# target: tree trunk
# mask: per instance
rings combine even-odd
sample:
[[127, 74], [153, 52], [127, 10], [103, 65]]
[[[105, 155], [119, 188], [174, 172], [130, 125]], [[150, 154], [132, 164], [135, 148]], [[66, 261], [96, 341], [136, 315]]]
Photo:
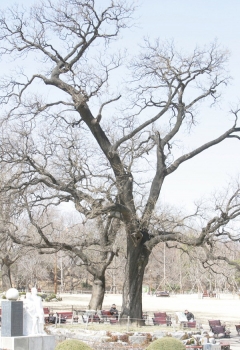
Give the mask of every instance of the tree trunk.
[[104, 274], [100, 276], [93, 276], [94, 278], [93, 282], [91, 299], [89, 305], [89, 309], [94, 310], [101, 310], [104, 298], [105, 292], [105, 271]]
[[135, 246], [130, 235], [128, 235], [127, 248], [127, 261], [125, 271], [125, 279], [123, 288], [123, 292], [122, 311], [121, 316], [122, 322], [126, 322], [129, 316], [131, 323], [142, 324], [142, 286], [145, 268], [147, 266], [148, 260], [150, 253], [143, 244], [143, 242]]
[[2, 260], [1, 268], [2, 274], [2, 289], [3, 291], [7, 291], [8, 289], [12, 287], [11, 274], [10, 269], [12, 262], [7, 257], [3, 259]]

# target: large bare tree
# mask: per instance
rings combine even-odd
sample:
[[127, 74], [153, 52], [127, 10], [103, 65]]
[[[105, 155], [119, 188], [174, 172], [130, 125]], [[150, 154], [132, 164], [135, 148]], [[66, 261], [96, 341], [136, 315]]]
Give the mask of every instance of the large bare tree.
[[[212, 104], [219, 100], [222, 87], [229, 81], [224, 68], [228, 57], [227, 52], [218, 48], [215, 43], [206, 48], [197, 48], [191, 53], [178, 52], [172, 43], [162, 43], [158, 41], [145, 40], [139, 55], [128, 60], [112, 49], [111, 42], [118, 37], [121, 30], [127, 27], [134, 10], [129, 0], [105, 1], [103, 9], [102, 1], [86, 0], [46, 0], [28, 10], [15, 7], [2, 13], [0, 18], [1, 32], [1, 57], [10, 57], [15, 71], [1, 78], [1, 99], [4, 130], [1, 146], [1, 163], [11, 168], [12, 178], [3, 188], [9, 191], [15, 191], [26, 200], [30, 218], [32, 207], [51, 204], [56, 205], [66, 202], [72, 202], [76, 211], [80, 212], [82, 221], [100, 216], [106, 223], [108, 218], [116, 217], [122, 221], [125, 227], [127, 247], [127, 260], [123, 293], [122, 318], [129, 316], [133, 321], [142, 317], [142, 283], [144, 272], [152, 248], [161, 241], [178, 241], [187, 245], [201, 246], [208, 243], [214, 234], [228, 235], [227, 231], [220, 230], [239, 214], [238, 199], [239, 188], [223, 207], [215, 207], [212, 217], [205, 218], [197, 234], [189, 237], [186, 230], [189, 218], [183, 217], [177, 222], [169, 220], [155, 220], [155, 210], [165, 178], [177, 170], [180, 165], [230, 137], [238, 137], [237, 117], [238, 111], [233, 111], [234, 121], [224, 133], [192, 150], [179, 154], [177, 142], [185, 128], [192, 129], [197, 123], [197, 111], [201, 102]], [[127, 61], [130, 74], [122, 86], [114, 70]], [[37, 230], [44, 246], [54, 245], [41, 231]], [[70, 249], [65, 243], [61, 241], [60, 249]], [[120, 72], [127, 78], [126, 68]]]

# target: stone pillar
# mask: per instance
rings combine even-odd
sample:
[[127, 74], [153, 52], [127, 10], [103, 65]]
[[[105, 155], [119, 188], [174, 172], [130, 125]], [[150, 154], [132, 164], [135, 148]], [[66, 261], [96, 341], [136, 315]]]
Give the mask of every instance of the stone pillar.
[[1, 304], [2, 306], [2, 316], [1, 327], [1, 336], [4, 337], [12, 337], [23, 336], [23, 303], [22, 301], [2, 300]]

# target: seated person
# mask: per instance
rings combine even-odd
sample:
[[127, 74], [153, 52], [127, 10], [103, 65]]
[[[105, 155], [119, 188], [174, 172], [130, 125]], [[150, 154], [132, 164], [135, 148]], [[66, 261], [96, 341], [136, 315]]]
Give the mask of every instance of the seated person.
[[114, 304], [112, 304], [112, 306], [110, 310], [111, 315], [116, 316], [117, 319], [118, 317], [118, 310], [116, 309], [116, 305]]
[[194, 320], [194, 315], [190, 312], [187, 310], [186, 309], [184, 313], [188, 321], [189, 322], [193, 322]]

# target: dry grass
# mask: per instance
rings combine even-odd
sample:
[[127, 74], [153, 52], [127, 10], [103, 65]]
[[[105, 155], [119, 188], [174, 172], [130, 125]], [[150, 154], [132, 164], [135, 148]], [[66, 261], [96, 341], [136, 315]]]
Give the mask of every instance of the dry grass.
[[[75, 332], [82, 330], [102, 331], [103, 330], [107, 332], [118, 332], [122, 333], [131, 332], [148, 333], [158, 331], [162, 331], [168, 333], [168, 332], [172, 332], [174, 331], [174, 327], [168, 327], [164, 325], [160, 326], [139, 326], [128, 324], [130, 325], [124, 325], [116, 324], [112, 325], [107, 323], [93, 324], [89, 323], [88, 325], [82, 323], [74, 324], [66, 323], [68, 324], [57, 324], [56, 328], [62, 328]], [[53, 327], [52, 323], [50, 326]]]

